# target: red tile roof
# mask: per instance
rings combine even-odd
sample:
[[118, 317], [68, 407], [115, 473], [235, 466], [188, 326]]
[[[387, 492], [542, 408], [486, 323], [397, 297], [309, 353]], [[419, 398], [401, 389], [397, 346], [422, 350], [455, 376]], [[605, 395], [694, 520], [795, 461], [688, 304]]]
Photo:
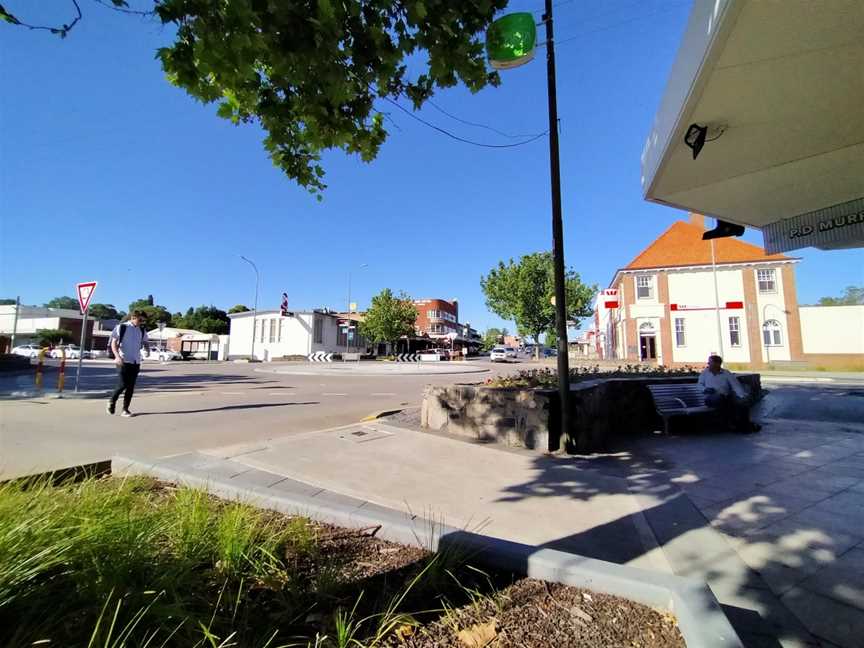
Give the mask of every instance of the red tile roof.
[[[702, 240], [703, 228], [685, 221], [676, 221], [628, 265], [624, 269], [635, 269], [707, 265], [711, 265], [711, 242]], [[793, 260], [782, 254], [766, 255], [764, 248], [730, 237], [715, 240], [715, 258], [717, 264], [759, 261], [774, 261]]]

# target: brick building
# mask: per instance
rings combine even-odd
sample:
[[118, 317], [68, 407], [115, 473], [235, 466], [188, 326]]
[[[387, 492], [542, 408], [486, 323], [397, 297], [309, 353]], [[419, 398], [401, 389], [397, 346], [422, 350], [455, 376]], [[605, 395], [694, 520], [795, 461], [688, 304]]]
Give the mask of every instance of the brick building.
[[459, 314], [458, 299], [449, 300], [427, 298], [412, 300], [417, 312], [417, 318], [415, 324], [415, 329], [418, 340], [412, 346], [412, 350], [426, 346], [422, 344], [423, 339], [428, 339], [437, 346], [460, 348], [467, 346], [472, 353], [479, 349], [480, 335], [476, 330], [470, 327], [470, 323], [459, 323]]

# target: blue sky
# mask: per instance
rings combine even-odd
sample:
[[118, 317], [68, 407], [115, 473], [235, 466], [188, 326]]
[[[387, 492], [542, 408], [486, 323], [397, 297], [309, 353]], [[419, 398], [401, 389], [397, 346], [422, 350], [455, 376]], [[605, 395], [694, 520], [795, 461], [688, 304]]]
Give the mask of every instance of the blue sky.
[[[149, 294], [172, 311], [210, 302], [222, 308], [253, 301], [254, 274], [238, 255], [253, 258], [262, 272], [261, 308], [277, 308], [281, 292], [288, 292], [293, 308], [345, 307], [348, 272], [353, 269], [353, 297], [362, 307], [384, 286], [418, 297], [459, 298], [461, 319], [481, 329], [501, 322], [486, 309], [478, 279], [500, 260], [551, 248], [548, 147], [546, 138], [517, 149], [489, 150], [452, 141], [392, 109], [391, 138], [371, 165], [336, 151], [324, 156], [329, 187], [321, 204], [282, 175], [266, 157], [257, 127], [232, 125], [166, 82], [153, 52], [171, 39], [171, 31], [154, 22], [119, 14], [84, 1], [85, 17], [66, 39], [0, 25], [0, 70], [5, 90], [0, 97], [0, 218], [0, 296], [20, 295], [24, 303], [42, 303], [57, 295], [72, 294], [77, 281], [96, 279], [101, 282], [94, 300], [125, 308], [131, 300]], [[560, 3], [556, 24], [566, 262], [588, 282], [604, 284], [682, 213], [643, 201], [639, 182], [640, 154], [686, 23], [691, 2], [578, 0]], [[537, 133], [547, 129], [544, 56], [541, 51], [534, 63], [503, 74], [503, 86], [472, 95], [460, 87], [439, 93], [435, 103], [460, 117], [514, 133]], [[864, 251], [803, 251], [798, 271], [799, 302], [807, 303], [863, 280]], [[63, 22], [64, 4], [9, 0], [6, 8], [31, 22]], [[421, 116], [461, 136], [491, 143], [508, 142], [489, 132], [457, 123], [428, 106]], [[515, 0], [510, 9], [539, 11], [542, 1]], [[761, 235], [749, 231], [745, 238], [760, 243]]]

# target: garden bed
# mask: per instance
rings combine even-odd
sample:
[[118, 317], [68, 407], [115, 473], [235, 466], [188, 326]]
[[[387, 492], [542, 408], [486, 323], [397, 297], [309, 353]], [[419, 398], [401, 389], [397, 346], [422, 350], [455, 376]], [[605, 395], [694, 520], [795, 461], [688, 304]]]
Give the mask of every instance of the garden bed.
[[[540, 368], [497, 378], [475, 385], [426, 386], [421, 411], [421, 427], [485, 442], [494, 442], [546, 452], [554, 452], [562, 448], [560, 428], [557, 372]], [[629, 365], [614, 371], [601, 371], [597, 366], [570, 371], [570, 432], [577, 444], [565, 447], [569, 452], [587, 453], [607, 450], [615, 437], [662, 429], [647, 385], [662, 383], [695, 383], [699, 374], [689, 368], [670, 369]], [[761, 396], [761, 383], [759, 374], [738, 374], [739, 379], [757, 398]]]
[[680, 633], [670, 615], [620, 598], [500, 573], [486, 573], [470, 566], [470, 557], [451, 548], [438, 554], [377, 539], [374, 528], [350, 530], [215, 499], [204, 492], [143, 478], [92, 478], [53, 487], [47, 480], [0, 485], [0, 646], [256, 646], [463, 646], [684, 646]]

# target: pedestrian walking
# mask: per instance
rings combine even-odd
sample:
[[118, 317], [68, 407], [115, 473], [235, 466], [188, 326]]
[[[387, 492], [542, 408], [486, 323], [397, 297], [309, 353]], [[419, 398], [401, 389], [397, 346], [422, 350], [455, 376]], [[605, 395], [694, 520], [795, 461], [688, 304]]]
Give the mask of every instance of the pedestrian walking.
[[142, 357], [142, 349], [149, 355], [148, 337], [143, 327], [144, 315], [141, 311], [135, 310], [131, 314], [128, 322], [120, 323], [112, 332], [110, 340], [111, 349], [114, 354], [118, 373], [118, 386], [113, 392], [107, 405], [107, 413], [114, 415], [117, 401], [123, 393], [123, 405], [121, 416], [128, 419], [134, 415], [129, 410], [140, 368]]

